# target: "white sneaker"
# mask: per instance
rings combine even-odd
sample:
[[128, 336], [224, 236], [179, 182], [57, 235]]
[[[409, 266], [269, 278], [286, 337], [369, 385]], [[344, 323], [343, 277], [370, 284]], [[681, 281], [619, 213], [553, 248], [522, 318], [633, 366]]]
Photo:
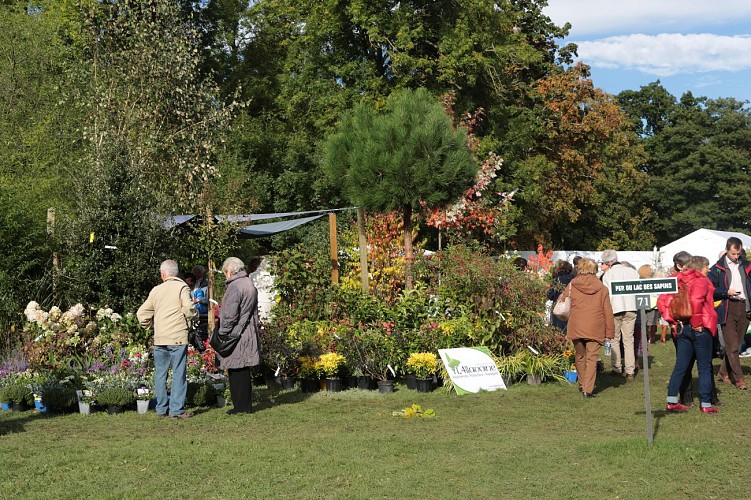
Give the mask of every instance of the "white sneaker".
[[747, 357], [751, 357], [751, 348], [750, 348], [745, 351], [740, 353], [739, 356], [744, 358]]

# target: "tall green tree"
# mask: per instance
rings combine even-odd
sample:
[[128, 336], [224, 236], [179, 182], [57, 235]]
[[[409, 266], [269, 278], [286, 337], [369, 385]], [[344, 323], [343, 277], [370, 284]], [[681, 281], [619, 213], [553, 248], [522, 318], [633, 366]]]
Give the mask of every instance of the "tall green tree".
[[[167, 0], [125, 1], [113, 2], [88, 1], [80, 3], [77, 13], [80, 26], [79, 43], [82, 59], [77, 72], [81, 91], [68, 97], [83, 105], [87, 114], [82, 131], [86, 149], [80, 164], [80, 174], [75, 177], [76, 206], [64, 239], [67, 257], [64, 276], [70, 300], [83, 300], [131, 309], [156, 280], [158, 263], [173, 250], [168, 229], [164, 225], [166, 216], [181, 213], [208, 215], [217, 196], [214, 187], [218, 176], [217, 157], [232, 115], [232, 106], [223, 105], [215, 84], [201, 75], [199, 33], [174, 2]], [[197, 248], [210, 253], [217, 245], [210, 225], [202, 225], [189, 234]]]
[[542, 12], [545, 1], [523, 0], [492, 2], [477, 0], [466, 1], [327, 0], [313, 3], [296, 0], [268, 0], [254, 3], [240, 22], [250, 35], [237, 68], [237, 79], [253, 99], [247, 110], [253, 130], [266, 133], [252, 144], [253, 173], [269, 184], [268, 201], [275, 208], [291, 209], [340, 203], [340, 199], [330, 194], [327, 183], [319, 181], [318, 160], [320, 142], [332, 131], [342, 114], [365, 99], [380, 107], [389, 94], [397, 89], [425, 87], [435, 96], [451, 91], [456, 97], [457, 115], [483, 108], [487, 118], [476, 133], [483, 143], [477, 155], [494, 151], [507, 158], [500, 141], [517, 126], [511, 120], [534, 102], [526, 95], [536, 80], [555, 71], [561, 61], [570, 61], [572, 47], [559, 48], [555, 43], [568, 29], [556, 27]]
[[67, 24], [61, 12], [48, 2], [41, 2], [36, 9], [27, 2], [2, 2], [0, 6], [0, 227], [0, 245], [3, 249], [0, 268], [0, 327], [18, 319], [18, 314], [31, 299], [45, 304], [51, 299], [52, 247], [46, 233], [47, 209], [53, 207], [61, 211], [72, 204], [71, 182], [68, 172], [82, 148], [76, 131], [80, 125], [80, 111], [60, 97], [69, 91], [71, 83], [67, 70], [75, 61], [75, 53], [66, 36]]
[[515, 158], [515, 171], [509, 174], [514, 186], [522, 192], [519, 202], [525, 221], [516, 240], [528, 247], [540, 242], [563, 248], [596, 248], [605, 243], [624, 249], [651, 246], [650, 222], [653, 214], [643, 206], [641, 195], [648, 183], [648, 177], [638, 169], [644, 158], [644, 152], [632, 127], [632, 123], [615, 102], [614, 98], [594, 86], [585, 65], [580, 64], [539, 80], [533, 95], [538, 103], [533, 110], [536, 117], [535, 126], [525, 128], [529, 150]]
[[398, 210], [402, 212], [406, 262], [405, 287], [410, 290], [413, 286], [412, 265], [413, 256], [412, 241], [412, 214], [423, 206], [427, 208], [443, 206], [455, 200], [473, 184], [479, 166], [468, 148], [465, 130], [455, 128], [441, 105], [424, 88], [413, 92], [409, 90], [397, 91], [388, 98], [383, 113], [378, 113], [370, 106], [360, 105], [343, 118], [337, 133], [331, 136], [327, 142], [324, 166], [330, 178], [340, 186], [346, 198], [366, 209], [380, 211]]
[[646, 203], [661, 216], [653, 223], [658, 244], [662, 245], [702, 227], [730, 231], [748, 231], [751, 209], [751, 111], [746, 103], [731, 98], [723, 99], [696, 98], [689, 92], [684, 94], [678, 102], [672, 101], [665, 89], [656, 82], [635, 91], [623, 92], [620, 98], [637, 123], [649, 124], [644, 142], [649, 157], [639, 167], [650, 176], [650, 188], [645, 192]]

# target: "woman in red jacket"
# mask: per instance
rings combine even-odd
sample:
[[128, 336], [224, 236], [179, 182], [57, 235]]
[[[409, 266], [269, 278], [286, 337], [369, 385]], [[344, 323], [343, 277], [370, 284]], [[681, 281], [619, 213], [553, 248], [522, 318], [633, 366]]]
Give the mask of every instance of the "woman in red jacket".
[[678, 401], [679, 389], [685, 374], [689, 368], [695, 355], [699, 373], [699, 393], [702, 413], [717, 413], [718, 409], [712, 403], [712, 337], [717, 334], [717, 317], [713, 302], [713, 287], [708, 278], [701, 273], [705, 262], [699, 257], [693, 257], [677, 276], [678, 285], [687, 284], [692, 313], [690, 320], [685, 323], [675, 320], [671, 313], [670, 304], [673, 294], [662, 294], [658, 300], [658, 307], [661, 314], [669, 323], [677, 325], [676, 348], [676, 364], [669, 380], [666, 412], [687, 412], [689, 408]]
[[584, 258], [577, 263], [575, 276], [566, 289], [561, 293], [570, 294], [571, 310], [567, 328], [566, 338], [573, 341], [575, 352], [575, 362], [580, 387], [584, 397], [589, 398], [595, 397], [594, 390], [599, 352], [600, 348], [606, 339], [614, 339], [614, 319], [608, 290], [596, 276], [597, 264], [591, 259]]

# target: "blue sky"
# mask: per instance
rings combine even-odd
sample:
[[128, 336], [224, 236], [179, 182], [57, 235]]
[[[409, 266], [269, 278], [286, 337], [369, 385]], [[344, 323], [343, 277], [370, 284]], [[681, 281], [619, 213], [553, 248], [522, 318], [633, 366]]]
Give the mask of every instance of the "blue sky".
[[544, 12], [559, 27], [569, 21], [572, 26], [569, 37], [563, 42], [577, 42], [579, 59], [591, 66], [594, 85], [614, 94], [627, 89], [635, 90], [658, 79], [667, 90], [677, 97], [689, 90], [696, 96], [715, 98], [728, 97], [751, 101], [751, 0], [549, 0]]

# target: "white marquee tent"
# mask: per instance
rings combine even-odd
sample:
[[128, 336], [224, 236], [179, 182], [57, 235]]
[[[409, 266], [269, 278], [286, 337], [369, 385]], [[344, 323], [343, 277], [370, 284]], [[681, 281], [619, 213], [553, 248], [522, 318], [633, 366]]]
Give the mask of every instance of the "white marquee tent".
[[680, 251], [686, 251], [693, 255], [703, 256], [709, 259], [710, 263], [713, 264], [718, 260], [719, 255], [725, 248], [727, 239], [734, 236], [738, 238], [742, 241], [744, 248], [751, 248], [751, 237], [743, 233], [713, 230], [701, 228], [660, 248], [660, 258], [664, 267], [668, 267], [672, 266], [672, 258], [674, 254]]

